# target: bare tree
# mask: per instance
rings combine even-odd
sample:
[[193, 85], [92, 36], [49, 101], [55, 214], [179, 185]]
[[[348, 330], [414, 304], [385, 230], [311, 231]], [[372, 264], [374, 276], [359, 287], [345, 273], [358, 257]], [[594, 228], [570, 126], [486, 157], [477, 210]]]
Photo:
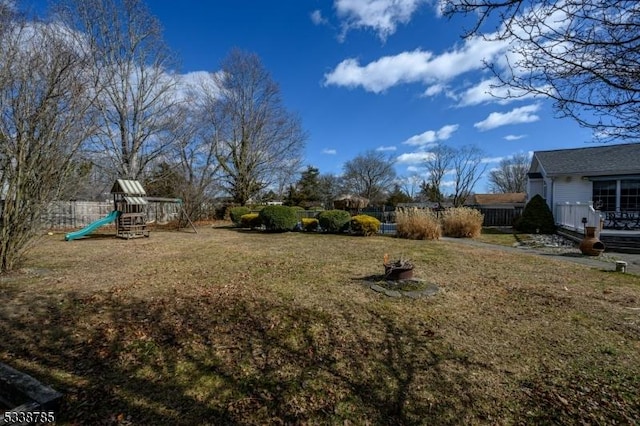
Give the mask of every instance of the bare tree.
[[383, 203], [387, 193], [391, 190], [396, 178], [396, 173], [394, 167], [394, 160], [390, 157], [379, 151], [370, 150], [345, 163], [343, 177], [344, 185], [345, 189], [368, 199], [371, 204]]
[[486, 170], [487, 164], [482, 162], [483, 152], [477, 147], [470, 145], [455, 150], [455, 154], [452, 161], [453, 166], [454, 186], [453, 203], [455, 207], [459, 207], [463, 205], [472, 192], [476, 184]]
[[0, 32], [4, 32], [12, 27], [11, 20], [16, 18], [15, 4], [13, 1], [9, 1], [5, 0], [6, 1], [0, 1]]
[[174, 65], [173, 58], [163, 41], [159, 21], [152, 16], [142, 0], [67, 0], [58, 7], [58, 15], [63, 17], [65, 24], [76, 31], [80, 45], [87, 49], [92, 58], [92, 64], [88, 69], [92, 74], [97, 95], [95, 107], [100, 114], [101, 123], [100, 131], [92, 140], [93, 155], [104, 158], [96, 160], [96, 164], [103, 165], [105, 158], [116, 176], [134, 179], [139, 178], [146, 166], [164, 153], [171, 141], [171, 127], [175, 122], [172, 118], [176, 104], [175, 89], [176, 82], [169, 70]]
[[287, 170], [298, 170], [302, 151], [306, 138], [299, 118], [284, 107], [279, 89], [257, 55], [239, 50], [233, 50], [222, 63], [221, 71], [213, 75], [219, 92], [216, 98], [212, 100], [210, 119], [215, 129], [215, 149], [216, 157], [221, 169], [220, 175], [224, 187], [237, 203], [244, 205], [253, 196], [276, 182], [277, 175]]
[[203, 110], [205, 104], [194, 100], [199, 96], [210, 94], [208, 85], [203, 85], [198, 88], [194, 88], [199, 94], [193, 93], [189, 100], [180, 110], [180, 114], [175, 115], [181, 124], [175, 126], [175, 141], [173, 152], [176, 158], [179, 158], [179, 170], [183, 178], [183, 184], [180, 190], [180, 196], [184, 202], [184, 207], [188, 215], [195, 220], [201, 216], [204, 204], [211, 199], [219, 188], [215, 179], [220, 167], [216, 158], [216, 148], [215, 131]]
[[438, 202], [443, 202], [442, 187], [442, 181], [444, 177], [450, 170], [453, 164], [454, 157], [456, 156], [456, 150], [446, 145], [439, 143], [432, 148], [429, 156], [424, 165], [425, 165], [428, 175], [428, 180], [427, 182], [434, 196], [431, 201]]
[[273, 171], [272, 185], [267, 189], [274, 191], [279, 201], [284, 199], [289, 188], [296, 183], [301, 173], [300, 169], [302, 168], [303, 160], [302, 156], [296, 156], [291, 158], [280, 167]]
[[[510, 53], [505, 58], [506, 64], [487, 63], [500, 82], [499, 87], [510, 88], [505, 98], [517, 98], [528, 95], [540, 95], [552, 99], [559, 116], [572, 118], [581, 125], [594, 130], [595, 137], [605, 141], [622, 138], [637, 140], [640, 135], [640, 63], [640, 8], [636, 0], [579, 0], [567, 1], [545, 0], [441, 0], [442, 12], [449, 17], [459, 14], [474, 16], [476, 24], [466, 35], [471, 36], [481, 35], [497, 42], [509, 42]], [[484, 33], [488, 24], [497, 22], [494, 18], [498, 18], [497, 28], [489, 28], [490, 33]]]
[[320, 192], [321, 201], [325, 209], [329, 209], [333, 208], [333, 203], [342, 191], [342, 183], [340, 178], [333, 174], [321, 174], [318, 178], [319, 194]]
[[416, 172], [415, 172], [401, 179], [401, 188], [407, 195], [413, 199], [417, 197], [420, 191], [420, 187], [423, 180], [423, 177]]
[[62, 190], [68, 182], [71, 162], [81, 144], [96, 129], [88, 112], [91, 100], [90, 83], [85, 72], [87, 61], [69, 39], [68, 34], [62, 27], [42, 22], [27, 22], [4, 15], [0, 35], [0, 138], [0, 191], [3, 198], [0, 223], [0, 271], [8, 271], [16, 266], [40, 229], [41, 217], [47, 206]]
[[526, 191], [527, 175], [530, 164], [530, 158], [528, 154], [523, 153], [519, 153], [501, 160], [497, 169], [490, 171], [489, 178], [490, 190], [494, 193], [517, 193]]

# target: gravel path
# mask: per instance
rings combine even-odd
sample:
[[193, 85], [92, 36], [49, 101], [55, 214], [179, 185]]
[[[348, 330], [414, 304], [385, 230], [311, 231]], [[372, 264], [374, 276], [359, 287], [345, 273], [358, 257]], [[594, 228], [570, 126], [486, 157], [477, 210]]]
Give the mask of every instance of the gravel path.
[[564, 239], [556, 235], [550, 236], [544, 236], [540, 235], [534, 245], [521, 245], [512, 247], [486, 243], [471, 239], [465, 238], [456, 238], [442, 237], [443, 240], [457, 243], [516, 253], [530, 253], [534, 255], [547, 256], [562, 261], [566, 261], [581, 264], [602, 270], [615, 270], [615, 262], [619, 260], [627, 262], [627, 272], [636, 275], [640, 275], [640, 254], [633, 254], [610, 252], [606, 252], [599, 256], [587, 256], [582, 254], [575, 243]]

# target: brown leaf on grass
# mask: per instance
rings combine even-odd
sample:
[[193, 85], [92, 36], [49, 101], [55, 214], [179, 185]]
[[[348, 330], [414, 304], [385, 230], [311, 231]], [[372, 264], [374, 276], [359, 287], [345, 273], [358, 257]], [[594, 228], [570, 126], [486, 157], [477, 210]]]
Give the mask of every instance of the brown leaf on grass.
[[[110, 419], [123, 424], [197, 424], [208, 418], [223, 424], [349, 423], [354, 424], [454, 424], [509, 423], [515, 418], [550, 423], [567, 420], [592, 424], [603, 416], [620, 422], [640, 416], [637, 395], [640, 335], [628, 326], [629, 309], [640, 300], [639, 280], [630, 275], [618, 276], [531, 256], [468, 247], [441, 241], [411, 241], [382, 237], [367, 239], [308, 234], [245, 234], [223, 229], [206, 229], [196, 234], [156, 233], [135, 251], [131, 242], [103, 239], [79, 244], [49, 241], [34, 249], [31, 268], [48, 268], [53, 276], [66, 276], [64, 283], [54, 284], [45, 275], [17, 283], [1, 282], [0, 332], [7, 337], [0, 345], [0, 361], [21, 363], [29, 372], [66, 391], [66, 404], [61, 423], [101, 424]], [[380, 271], [380, 260], [386, 252], [406, 254], [415, 263], [417, 277], [438, 283], [443, 290], [437, 297], [414, 300], [381, 297], [362, 284]], [[115, 265], [119, 267], [88, 268], [82, 265]], [[136, 255], [122, 256], [122, 247]], [[611, 288], [613, 293], [602, 295], [602, 288]]]

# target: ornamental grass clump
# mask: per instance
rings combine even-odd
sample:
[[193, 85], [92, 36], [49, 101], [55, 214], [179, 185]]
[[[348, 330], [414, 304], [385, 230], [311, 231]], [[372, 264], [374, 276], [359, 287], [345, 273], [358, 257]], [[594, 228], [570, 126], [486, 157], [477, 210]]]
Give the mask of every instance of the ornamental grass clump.
[[370, 236], [378, 234], [380, 227], [381, 223], [377, 218], [367, 215], [362, 214], [351, 217], [351, 232], [357, 235]]
[[443, 232], [444, 235], [448, 237], [463, 238], [475, 238], [480, 236], [484, 217], [482, 213], [478, 210], [466, 207], [449, 208], [442, 213], [441, 220]]
[[441, 225], [435, 213], [429, 209], [407, 208], [409, 209], [401, 209], [397, 210], [396, 217], [397, 235], [402, 238], [418, 240], [430, 240], [439, 239], [442, 234]]

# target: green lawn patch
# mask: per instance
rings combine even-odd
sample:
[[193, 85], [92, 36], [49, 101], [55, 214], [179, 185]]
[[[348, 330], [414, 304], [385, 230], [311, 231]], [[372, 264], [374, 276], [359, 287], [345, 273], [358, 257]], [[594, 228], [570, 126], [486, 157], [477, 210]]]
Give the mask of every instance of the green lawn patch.
[[530, 235], [502, 228], [494, 228], [484, 227], [481, 234], [477, 239], [479, 241], [491, 244], [506, 246], [512, 246], [516, 244], [530, 239]]

